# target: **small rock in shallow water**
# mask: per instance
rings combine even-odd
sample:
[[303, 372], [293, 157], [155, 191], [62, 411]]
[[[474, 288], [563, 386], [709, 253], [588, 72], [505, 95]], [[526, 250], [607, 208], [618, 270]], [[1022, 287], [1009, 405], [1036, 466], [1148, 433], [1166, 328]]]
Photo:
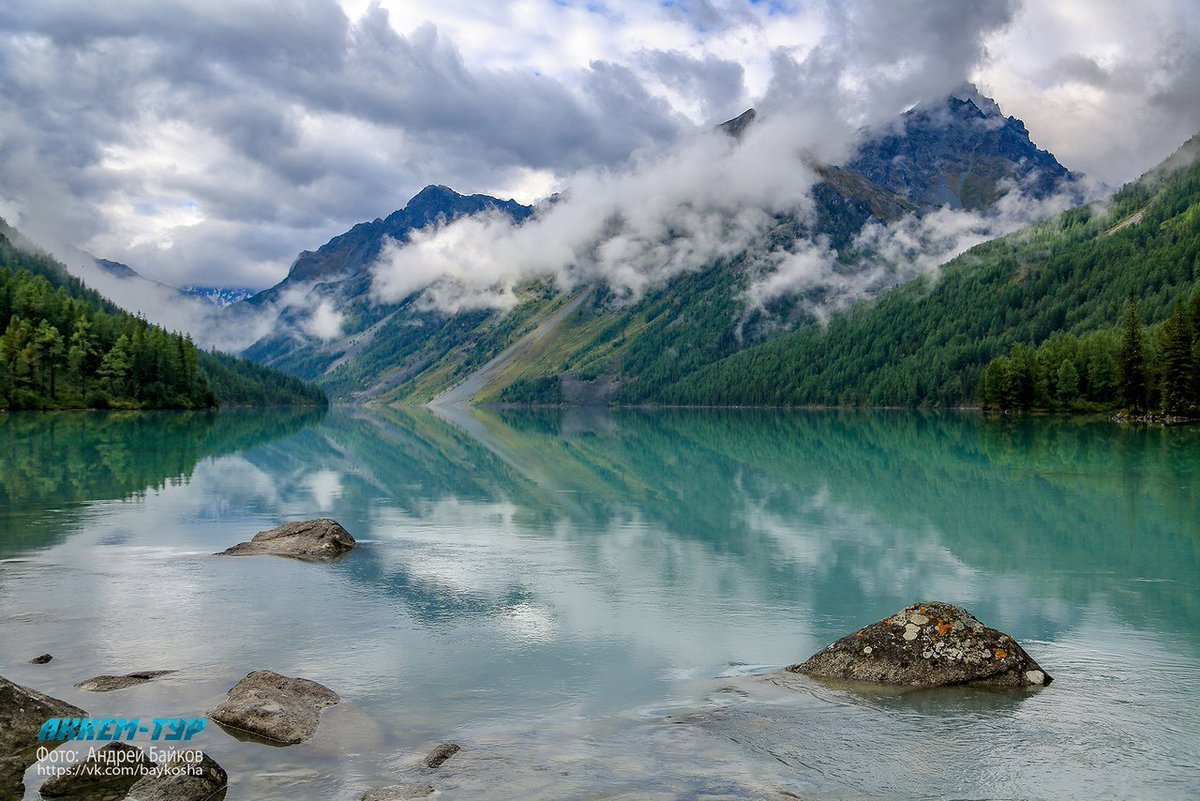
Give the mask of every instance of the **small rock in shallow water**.
[[79, 689], [94, 692], [109, 692], [123, 689], [145, 683], [161, 676], [176, 672], [171, 670], [163, 670], [161, 671], [143, 671], [120, 675], [104, 675], [91, 678], [75, 685]]
[[321, 710], [338, 703], [341, 699], [335, 692], [314, 681], [300, 678], [291, 678], [269, 671], [257, 671], [248, 675], [230, 690], [226, 701], [209, 713], [209, 717], [220, 724], [237, 729], [279, 744], [294, 744], [309, 740], [318, 729]]
[[952, 685], [1009, 688], [1049, 685], [1053, 679], [1008, 635], [986, 627], [963, 608], [940, 602], [927, 602], [913, 605], [891, 617], [872, 624], [830, 645], [803, 663], [787, 667], [787, 671], [818, 677], [925, 688]]
[[53, 659], [52, 655], [47, 653], [38, 656], [30, 660], [30, 664], [36, 664], [40, 665], [49, 663]]
[[461, 750], [460, 746], [454, 743], [440, 743], [435, 747], [425, 759], [423, 764], [427, 768], [436, 769]]
[[356, 546], [354, 538], [335, 520], [323, 518], [314, 520], [289, 523], [270, 530], [259, 532], [248, 542], [243, 542], [215, 555], [256, 555], [263, 554], [278, 555], [307, 560], [325, 560], [335, 558], [348, 552]]
[[371, 789], [364, 793], [361, 797], [361, 801], [403, 801], [407, 799], [423, 798], [433, 794], [434, 789], [431, 785], [423, 784], [402, 784]]

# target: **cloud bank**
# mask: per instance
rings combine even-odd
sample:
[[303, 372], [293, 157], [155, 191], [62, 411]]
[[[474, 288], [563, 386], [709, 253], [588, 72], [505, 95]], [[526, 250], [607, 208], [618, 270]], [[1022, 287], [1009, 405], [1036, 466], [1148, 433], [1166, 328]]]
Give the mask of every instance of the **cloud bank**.
[[265, 287], [281, 279], [298, 250], [315, 247], [355, 223], [389, 213], [430, 182], [532, 202], [584, 174], [620, 172], [631, 158], [645, 159], [748, 107], [862, 124], [969, 77], [1029, 124], [1035, 138], [1071, 167], [1119, 184], [1152, 165], [1200, 127], [1200, 8], [1191, 0], [1148, 0], [1139, 4], [989, 0], [972, 3], [697, 0], [652, 4], [637, 0], [504, 0], [483, 4], [470, 0], [229, 0], [129, 0], [115, 5], [69, 0], [0, 3], [0, 214], [42, 243], [58, 239], [130, 265], [167, 284]]
[[[764, 112], [738, 142], [718, 130], [696, 135], [665, 151], [641, 156], [622, 168], [580, 171], [572, 179], [562, 197], [520, 226], [498, 216], [469, 218], [413, 234], [407, 242], [391, 242], [374, 267], [373, 293], [380, 302], [395, 302], [421, 291], [420, 303], [448, 312], [471, 308], [512, 308], [522, 284], [549, 276], [562, 291], [592, 283], [604, 284], [620, 298], [632, 299], [682, 273], [705, 269], [716, 261], [743, 255], [741, 267], [752, 276], [745, 298], [750, 308], [760, 308], [781, 295], [821, 290], [820, 314], [877, 290], [930, 271], [972, 245], [1070, 205], [1067, 198], [1031, 202], [1014, 186], [989, 216], [945, 209], [920, 219], [909, 217], [892, 226], [868, 225], [853, 246], [866, 260], [850, 271], [823, 240], [776, 241], [768, 234], [784, 217], [813, 222], [815, 165], [843, 163], [867, 128], [891, 122], [901, 110], [918, 102], [935, 102], [957, 86], [983, 58], [986, 40], [1011, 22], [1016, 6], [1004, 0], [953, 8], [925, 4], [865, 3], [835, 16], [827, 35], [801, 58], [782, 51], [775, 54], [776, 70], [763, 99]], [[889, 68], [881, 69], [881, 52]]]

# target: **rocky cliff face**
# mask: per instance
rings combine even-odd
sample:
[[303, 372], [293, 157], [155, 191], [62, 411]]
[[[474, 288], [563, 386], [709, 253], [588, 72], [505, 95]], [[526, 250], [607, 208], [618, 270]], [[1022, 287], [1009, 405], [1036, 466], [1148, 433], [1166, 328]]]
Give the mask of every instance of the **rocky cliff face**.
[[995, 102], [980, 95], [973, 87], [966, 87], [939, 103], [911, 109], [887, 131], [867, 141], [846, 167], [878, 187], [921, 204], [980, 210], [987, 209], [1012, 186], [1019, 186], [1024, 193], [1039, 198], [1070, 187], [1072, 174], [1049, 153], [1033, 144], [1023, 121], [1003, 114]]

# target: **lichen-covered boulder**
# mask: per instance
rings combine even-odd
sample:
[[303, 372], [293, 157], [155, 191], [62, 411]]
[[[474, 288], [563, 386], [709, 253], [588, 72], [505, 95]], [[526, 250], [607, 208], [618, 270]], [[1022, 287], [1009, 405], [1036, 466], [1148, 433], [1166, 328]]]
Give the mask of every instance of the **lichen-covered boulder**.
[[985, 626], [965, 609], [942, 602], [926, 602], [912, 605], [888, 618], [872, 624], [833, 643], [801, 664], [790, 666], [785, 670], [816, 677], [925, 688], [954, 685], [1003, 688], [1018, 688], [1049, 685], [1052, 679], [1021, 647], [1011, 636]]
[[327, 518], [288, 523], [273, 529], [257, 533], [250, 541], [238, 544], [215, 555], [252, 555], [269, 554], [309, 560], [321, 560], [339, 557], [353, 549], [357, 542], [337, 521]]
[[209, 713], [209, 717], [225, 727], [230, 727], [278, 744], [294, 744], [309, 740], [318, 730], [320, 711], [340, 701], [340, 697], [333, 691], [316, 682], [300, 678], [290, 678], [271, 671], [256, 671], [249, 674], [230, 690], [226, 701]]

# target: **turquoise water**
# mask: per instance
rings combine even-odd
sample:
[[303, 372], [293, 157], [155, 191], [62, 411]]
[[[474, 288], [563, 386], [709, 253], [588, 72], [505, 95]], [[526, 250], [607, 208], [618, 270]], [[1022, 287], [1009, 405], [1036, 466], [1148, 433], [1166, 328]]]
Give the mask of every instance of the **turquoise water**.
[[[210, 414], [0, 415], [0, 675], [102, 714], [151, 717], [203, 714], [246, 672], [263, 668], [318, 680], [343, 695], [311, 742], [284, 749], [240, 742], [213, 727], [196, 742], [230, 771], [230, 799], [353, 799], [370, 787], [405, 781], [430, 783], [449, 799], [810, 798], [1196, 798], [1200, 785], [1200, 429], [1128, 429], [1104, 422], [992, 421], [969, 415], [670, 411], [462, 412], [336, 410]], [[1052, 687], [1024, 693], [856, 691], [807, 681], [782, 689], [763, 677], [916, 600], [954, 601], [1018, 639], [1056, 679]], [[269, 557], [218, 559], [209, 555], [283, 520], [336, 517], [361, 543], [339, 563], [316, 565]], [[150, 684], [108, 694], [85, 694], [71, 685], [93, 675], [152, 669], [180, 671]], [[417, 767], [425, 750], [447, 738], [465, 749], [435, 773]], [[44, 651], [56, 656], [47, 666], [26, 663]]]

